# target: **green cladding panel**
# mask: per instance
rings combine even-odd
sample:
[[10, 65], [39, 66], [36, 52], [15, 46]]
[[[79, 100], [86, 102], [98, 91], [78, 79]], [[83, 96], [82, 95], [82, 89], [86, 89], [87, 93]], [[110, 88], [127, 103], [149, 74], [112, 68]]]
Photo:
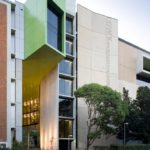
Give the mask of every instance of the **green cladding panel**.
[[[24, 88], [28, 89], [27, 87], [32, 85], [36, 85], [39, 86], [42, 79], [65, 57], [65, 22], [66, 18], [65, 7], [65, 0], [28, 0], [25, 4], [25, 16], [24, 20], [25, 24], [25, 51], [24, 53], [25, 57], [23, 63], [23, 84]], [[61, 44], [61, 48], [59, 50], [55, 48], [50, 44], [48, 44], [48, 33], [48, 20], [47, 22], [48, 16], [47, 17], [48, 8], [48, 4], [52, 5], [53, 9], [57, 11], [61, 12], [61, 30], [60, 34], [61, 40], [60, 39]], [[26, 92], [24, 92], [25, 96]]]
[[[59, 54], [63, 56], [65, 55], [65, 0], [27, 0], [27, 1], [25, 4], [25, 59], [31, 55], [43, 46], [46, 45], [50, 48], [50, 50], [56, 51]], [[62, 12], [62, 20], [61, 29], [62, 43], [61, 52], [53, 47], [47, 43], [47, 7], [48, 2], [51, 3], [53, 3], [54, 6], [57, 6], [56, 9], [59, 8]]]
[[65, 0], [52, 0], [64, 11], [65, 11]]
[[31, 55], [35, 52], [41, 47], [45, 44], [46, 44], [46, 35], [47, 19], [47, 0], [28, 0], [25, 5], [25, 58], [29, 57]]

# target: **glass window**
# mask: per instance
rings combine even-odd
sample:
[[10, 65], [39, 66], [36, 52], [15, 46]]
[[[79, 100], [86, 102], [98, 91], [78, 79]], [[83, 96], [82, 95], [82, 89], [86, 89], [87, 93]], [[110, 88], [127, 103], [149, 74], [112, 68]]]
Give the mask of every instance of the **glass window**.
[[149, 72], [150, 72], [150, 59], [145, 57], [143, 57], [143, 61], [144, 65], [143, 63], [143, 69]]
[[73, 55], [73, 42], [71, 40], [67, 39], [66, 42], [66, 53], [70, 55]]
[[59, 99], [59, 116], [72, 117], [73, 117], [73, 100], [67, 99]]
[[32, 148], [35, 149], [37, 148], [38, 150], [40, 147], [40, 130], [38, 125], [35, 125], [30, 127], [28, 126], [29, 127], [24, 127], [23, 130], [23, 141], [25, 145], [28, 145], [32, 150]]
[[150, 88], [150, 81], [148, 82], [147, 82], [140, 80], [137, 79], [137, 85], [142, 86], [146, 86]]
[[73, 90], [72, 92], [73, 88], [72, 85], [72, 81], [70, 80], [68, 80], [61, 78], [59, 80], [59, 93], [62, 95], [72, 96]]
[[60, 14], [55, 11], [57, 10], [54, 10], [49, 4], [47, 13], [48, 19], [48, 43], [50, 44], [55, 48], [60, 50], [61, 48], [61, 18]]
[[73, 141], [69, 140], [64, 140], [60, 139], [59, 142], [59, 150], [71, 150], [71, 142]]
[[73, 34], [73, 22], [71, 18], [67, 18], [66, 21], [66, 32], [70, 34]]
[[70, 134], [71, 136], [73, 132], [72, 128], [73, 130], [73, 121], [72, 120], [60, 119], [59, 120], [59, 138], [68, 138]]
[[67, 60], [65, 60], [65, 59], [61, 61], [59, 67], [59, 72], [65, 74], [69, 75], [73, 75], [73, 63], [71, 61]]
[[30, 100], [24, 101], [23, 106], [23, 124], [24, 126], [29, 125], [38, 124], [39, 122], [39, 99], [37, 98], [33, 99], [31, 98]]

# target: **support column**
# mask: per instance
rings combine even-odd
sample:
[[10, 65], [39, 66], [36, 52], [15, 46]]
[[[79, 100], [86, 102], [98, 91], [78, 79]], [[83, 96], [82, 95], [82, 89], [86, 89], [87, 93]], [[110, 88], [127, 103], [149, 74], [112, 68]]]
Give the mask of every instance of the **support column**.
[[58, 150], [58, 67], [55, 67], [42, 81], [40, 87], [40, 138], [41, 150]]

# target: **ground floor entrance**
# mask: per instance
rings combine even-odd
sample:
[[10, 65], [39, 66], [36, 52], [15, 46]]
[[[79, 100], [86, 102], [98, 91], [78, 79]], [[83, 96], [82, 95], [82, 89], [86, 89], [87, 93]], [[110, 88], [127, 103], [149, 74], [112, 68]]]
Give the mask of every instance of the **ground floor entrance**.
[[36, 149], [40, 148], [40, 136], [39, 125], [35, 125], [33, 126], [27, 126], [23, 128], [23, 141], [27, 146], [27, 147], [31, 149], [35, 149], [36, 147]]

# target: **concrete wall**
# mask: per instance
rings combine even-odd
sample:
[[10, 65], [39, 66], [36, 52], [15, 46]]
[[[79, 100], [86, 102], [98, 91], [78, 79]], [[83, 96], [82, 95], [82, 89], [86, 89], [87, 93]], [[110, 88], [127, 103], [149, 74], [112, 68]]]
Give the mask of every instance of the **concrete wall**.
[[136, 75], [135, 77], [136, 72], [137, 56], [137, 49], [123, 42], [119, 41], [118, 46], [119, 44], [118, 49], [119, 58], [118, 56], [119, 64], [118, 62], [119, 68], [119, 80], [128, 81], [126, 82], [134, 83], [135, 85], [136, 81]]
[[123, 87], [124, 87], [129, 90], [129, 95], [133, 98], [137, 97], [136, 96], [136, 92], [137, 88], [136, 81], [137, 65], [138, 59], [137, 60], [137, 55], [138, 49], [128, 44], [121, 40], [119, 40], [118, 45], [118, 63], [118, 68], [119, 68], [118, 72], [119, 76], [118, 75], [119, 85], [119, 91], [122, 92]]
[[[77, 18], [78, 24], [78, 87], [88, 83], [98, 83], [103, 85], [107, 85], [113, 88], [118, 90], [118, 34], [118, 25], [117, 20], [106, 16], [95, 13], [79, 5], [78, 8], [78, 20]], [[87, 131], [86, 127], [87, 109], [86, 105], [82, 99], [78, 99], [78, 144], [79, 148], [85, 148], [86, 146], [86, 137]], [[100, 140], [96, 141], [93, 145], [100, 144], [100, 143], [104, 145], [108, 143], [114, 143], [114, 138], [106, 137], [105, 136]]]
[[[15, 35], [14, 48], [14, 52], [16, 57], [15, 62], [15, 80], [16, 78], [15, 87], [16, 91], [15, 92], [15, 96], [16, 110], [15, 114], [16, 122], [15, 120], [16, 136], [16, 140], [20, 142], [22, 141], [22, 61], [24, 58], [24, 5], [22, 3], [16, 2], [14, 21], [14, 24], [12, 21], [12, 25], [11, 28], [16, 30]], [[13, 21], [13, 18], [12, 19]]]
[[75, 16], [76, 12], [76, 0], [66, 0], [66, 12], [71, 15], [74, 16]]
[[42, 81], [40, 87], [40, 138], [41, 150], [46, 150], [50, 149], [57, 150], [58, 148], [58, 102], [58, 69], [57, 67], [51, 71]]
[[79, 5], [78, 8], [78, 85], [81, 86], [86, 83], [95, 82], [105, 85], [109, 85], [113, 88], [117, 89], [117, 84], [116, 84], [118, 77], [118, 45], [118, 41], [117, 20], [98, 14], [95, 13]]

